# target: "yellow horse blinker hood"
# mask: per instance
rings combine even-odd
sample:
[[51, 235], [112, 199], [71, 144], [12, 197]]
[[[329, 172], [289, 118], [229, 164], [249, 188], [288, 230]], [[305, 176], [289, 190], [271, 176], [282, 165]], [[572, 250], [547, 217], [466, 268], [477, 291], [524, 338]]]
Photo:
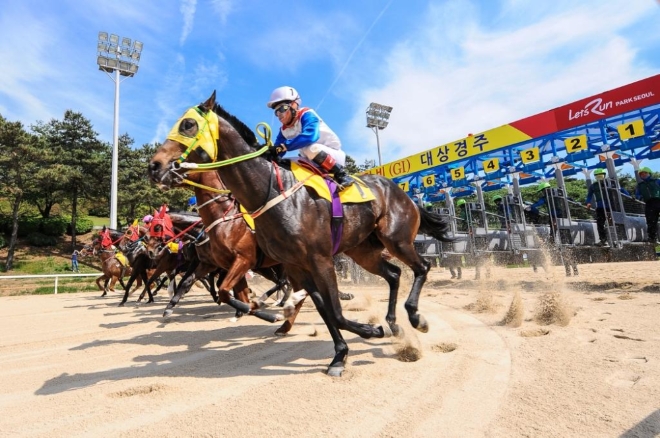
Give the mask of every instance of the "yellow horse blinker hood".
[[174, 125], [166, 138], [180, 143], [187, 147], [186, 151], [179, 157], [180, 162], [185, 160], [190, 153], [198, 147], [201, 147], [208, 155], [213, 162], [217, 157], [217, 142], [219, 138], [219, 118], [212, 110], [205, 113], [198, 107], [192, 107], [186, 111], [183, 115]]

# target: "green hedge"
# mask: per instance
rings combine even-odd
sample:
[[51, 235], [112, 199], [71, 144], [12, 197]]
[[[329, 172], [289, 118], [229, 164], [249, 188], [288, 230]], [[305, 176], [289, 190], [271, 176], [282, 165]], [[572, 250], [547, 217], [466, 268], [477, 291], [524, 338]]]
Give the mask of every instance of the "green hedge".
[[59, 216], [52, 216], [52, 217], [41, 219], [40, 232], [46, 235], [50, 236], [54, 236], [58, 237], [63, 235], [66, 232], [69, 220], [65, 217]]
[[[76, 221], [76, 235], [82, 235], [88, 233], [92, 230], [94, 225], [93, 221], [89, 218], [85, 217], [79, 217]], [[70, 219], [69, 219], [66, 230], [67, 235], [72, 235], [71, 230]]]
[[[35, 233], [40, 233], [44, 235], [58, 237], [66, 234], [71, 235], [71, 229], [70, 225], [71, 219], [69, 216], [52, 216], [48, 218], [42, 218], [38, 216], [24, 216], [19, 218], [19, 223], [18, 236], [22, 238], [28, 237]], [[88, 233], [93, 229], [94, 223], [90, 218], [84, 217], [79, 217], [76, 222], [76, 235], [82, 235]], [[0, 216], [0, 234], [10, 235], [12, 231], [12, 223], [11, 216]]]
[[0, 233], [0, 248], [5, 248], [3, 247], [7, 246], [7, 242], [3, 234]]

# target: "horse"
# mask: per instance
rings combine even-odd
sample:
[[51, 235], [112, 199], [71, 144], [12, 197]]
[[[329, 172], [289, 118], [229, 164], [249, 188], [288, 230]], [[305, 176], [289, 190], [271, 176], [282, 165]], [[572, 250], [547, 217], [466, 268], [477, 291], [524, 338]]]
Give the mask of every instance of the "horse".
[[[279, 263], [265, 256], [258, 248], [255, 236], [244, 219], [234, 198], [229, 195], [216, 172], [198, 173], [188, 181], [194, 183], [198, 215], [206, 226], [200, 240], [194, 244], [198, 262], [197, 266], [191, 266], [181, 282], [165, 311], [163, 316], [170, 316], [173, 308], [195, 280], [218, 268], [223, 269], [218, 288], [218, 303], [232, 303], [236, 300], [249, 305], [249, 309], [246, 313], [243, 308], [237, 309], [236, 318], [248, 313], [270, 322], [281, 320], [280, 315], [273, 315], [259, 310], [260, 305], [251, 305], [249, 299], [250, 290], [245, 276], [250, 269], [276, 284], [261, 297], [261, 302], [278, 290], [284, 290], [286, 296], [290, 290], [283, 268]], [[169, 215], [177, 227], [186, 228], [196, 217], [186, 219], [184, 215], [174, 213]], [[150, 237], [147, 246], [153, 250], [163, 243], [159, 237]], [[286, 322], [276, 333], [287, 333], [291, 328]], [[230, 289], [234, 291], [235, 299], [229, 293]]]
[[[97, 238], [93, 240], [89, 251], [84, 248], [85, 253], [82, 256], [86, 256], [90, 250], [92, 255], [100, 257], [101, 263], [101, 267], [103, 274], [95, 280], [99, 290], [103, 291], [102, 296], [106, 296], [109, 291], [114, 292], [114, 288], [117, 281], [119, 281], [123, 289], [127, 288], [123, 281], [123, 276], [131, 276], [132, 270], [130, 266], [125, 266], [117, 259], [115, 250], [101, 248], [101, 240]], [[136, 289], [142, 285], [141, 279], [136, 285]], [[101, 281], [105, 283], [101, 287]]]
[[148, 170], [150, 178], [163, 189], [169, 187], [186, 172], [186, 167], [198, 167], [200, 163], [218, 161], [225, 166], [218, 170], [224, 183], [236, 199], [255, 218], [257, 243], [270, 258], [282, 262], [289, 277], [308, 292], [332, 336], [336, 353], [326, 371], [329, 376], [342, 376], [349, 350], [340, 330], [347, 330], [364, 338], [386, 337], [384, 326], [361, 323], [344, 318], [340, 303], [332, 255], [343, 252], [368, 271], [384, 278], [389, 286], [389, 300], [386, 321], [392, 334], [400, 334], [400, 328], [396, 323], [396, 308], [401, 270], [381, 256], [384, 249], [411, 268], [415, 277], [405, 306], [411, 326], [421, 332], [428, 332], [427, 320], [418, 311], [420, 293], [430, 267], [414, 249], [414, 239], [420, 231], [442, 241], [450, 241], [447, 224], [441, 216], [420, 208], [392, 180], [376, 175], [364, 175], [358, 183], [370, 189], [374, 196], [373, 202], [343, 204], [343, 227], [339, 242], [333, 241], [331, 224], [332, 216], [329, 203], [313, 190], [299, 184], [291, 172], [275, 162], [258, 154], [268, 151], [266, 147], [260, 149], [255, 135], [247, 126], [216, 103], [216, 96], [214, 92], [205, 102], [189, 109], [174, 126], [168, 137], [152, 157]]

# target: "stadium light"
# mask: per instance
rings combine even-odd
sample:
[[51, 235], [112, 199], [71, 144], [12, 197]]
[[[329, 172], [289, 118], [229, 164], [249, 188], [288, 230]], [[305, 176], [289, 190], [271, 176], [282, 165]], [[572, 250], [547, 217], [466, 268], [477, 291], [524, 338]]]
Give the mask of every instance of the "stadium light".
[[110, 214], [110, 228], [117, 229], [118, 156], [119, 106], [119, 85], [122, 80], [119, 76], [132, 77], [138, 72], [138, 65], [143, 47], [143, 43], [136, 41], [132, 43], [130, 38], [124, 37], [119, 45], [120, 38], [118, 35], [99, 32], [97, 46], [97, 64], [100, 70], [106, 72], [115, 84], [113, 137]]
[[392, 107], [372, 102], [366, 110], [367, 127], [372, 129], [376, 135], [378, 155], [378, 162], [379, 166], [382, 166], [382, 161], [381, 154], [378, 131], [384, 129], [388, 126], [390, 114], [393, 108]]

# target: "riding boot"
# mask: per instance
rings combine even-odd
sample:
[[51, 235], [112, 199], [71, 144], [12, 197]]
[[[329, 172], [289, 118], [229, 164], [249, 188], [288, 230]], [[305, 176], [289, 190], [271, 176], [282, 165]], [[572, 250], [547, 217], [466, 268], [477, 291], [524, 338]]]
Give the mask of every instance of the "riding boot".
[[354, 179], [347, 174], [343, 166], [339, 165], [333, 157], [324, 151], [320, 151], [312, 160], [324, 170], [334, 175], [333, 178], [338, 185], [340, 191], [354, 183]]

